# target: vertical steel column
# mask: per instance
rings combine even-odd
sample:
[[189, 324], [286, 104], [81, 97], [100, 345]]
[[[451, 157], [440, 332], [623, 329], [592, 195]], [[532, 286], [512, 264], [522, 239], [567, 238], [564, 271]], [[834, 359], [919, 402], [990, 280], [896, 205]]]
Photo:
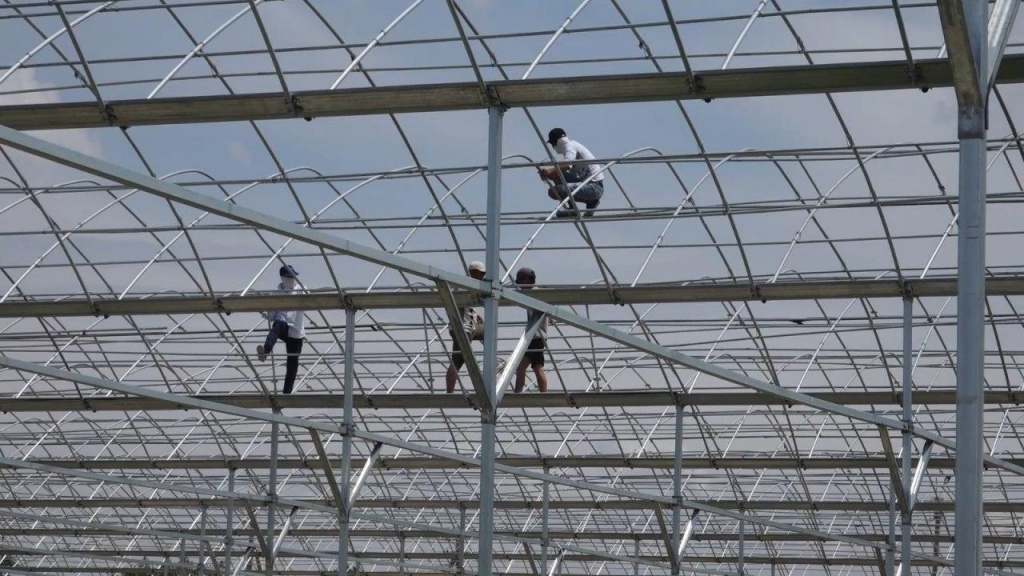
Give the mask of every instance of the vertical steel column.
[[499, 254], [500, 244], [501, 185], [502, 131], [504, 110], [496, 105], [488, 109], [489, 122], [488, 143], [486, 245], [485, 265], [487, 270], [484, 281], [490, 284], [491, 292], [484, 298], [485, 322], [483, 376], [484, 386], [488, 396], [490, 409], [481, 411], [481, 460], [478, 573], [482, 576], [491, 576], [493, 555], [495, 449], [495, 434], [496, 406], [498, 302], [494, 294], [500, 287]]
[[681, 557], [679, 550], [682, 535], [681, 524], [682, 476], [683, 421], [683, 408], [682, 404], [677, 404], [675, 415], [674, 446], [673, 491], [672, 534], [672, 548], [668, 553], [676, 556], [676, 562], [672, 563], [672, 576], [680, 575], [680, 564]]
[[[982, 472], [984, 415], [983, 410], [984, 368], [985, 261], [986, 139], [985, 111], [986, 93], [982, 91], [980, 103], [958, 106], [958, 134], [960, 139], [959, 172], [957, 343], [957, 396], [955, 488], [955, 554], [954, 567], [956, 576], [980, 576], [982, 572]], [[976, 81], [987, 77], [987, 0], [963, 0], [962, 4], [971, 52], [978, 77]]]
[[[275, 532], [275, 514], [277, 494], [276, 492], [278, 465], [279, 439], [279, 424], [275, 420], [271, 425], [271, 444], [270, 467], [268, 487], [268, 494], [269, 500], [268, 504], [266, 538], [267, 547], [266, 552], [265, 572], [267, 576], [272, 576], [274, 562], [273, 539]], [[274, 412], [279, 414], [280, 410], [275, 409]]]
[[888, 517], [889, 521], [888, 526], [887, 541], [888, 547], [885, 552], [886, 570], [886, 576], [895, 576], [895, 555], [896, 509], [896, 489], [898, 488], [894, 480], [890, 478], [890, 486], [888, 504]]
[[354, 366], [354, 352], [355, 338], [354, 334], [355, 310], [348, 307], [346, 314], [344, 376], [343, 425], [346, 433], [342, 440], [341, 496], [343, 501], [339, 505], [342, 511], [339, 520], [338, 567], [338, 576], [344, 576], [348, 570], [348, 552], [350, 507], [352, 436], [355, 427], [353, 420]]
[[[633, 539], [633, 558], [640, 558], [640, 536], [635, 536]], [[640, 576], [640, 562], [633, 562], [633, 576]]]
[[467, 510], [465, 504], [460, 503], [460, 533], [458, 541], [458, 547], [456, 561], [456, 573], [461, 575], [465, 573], [465, 533], [467, 529]]
[[[234, 539], [234, 498], [229, 496], [226, 517], [226, 528], [225, 547], [224, 570], [224, 574], [232, 574], [232, 559]], [[228, 491], [233, 493], [235, 490], [235, 482], [236, 468], [230, 468], [228, 472]]]
[[[549, 483], [545, 480], [542, 485], [542, 514], [541, 537], [541, 561], [542, 571], [546, 574], [548, 570], [549, 540], [549, 512], [550, 508], [549, 491]], [[546, 475], [549, 471], [546, 466], [544, 469]]]
[[912, 403], [912, 366], [913, 324], [913, 298], [903, 298], [903, 327], [902, 416], [904, 427], [902, 434], [902, 484], [900, 488], [904, 492], [907, 510], [902, 513], [901, 548], [901, 576], [910, 576], [911, 560], [911, 553], [912, 515], [914, 503], [911, 499], [912, 467], [911, 461], [913, 446], [911, 428], [913, 424]]
[[199, 576], [203, 576], [205, 573], [206, 549], [206, 531], [207, 523], [208, 507], [204, 502], [201, 506], [200, 537], [199, 546], [199, 562], [197, 570]]
[[745, 572], [744, 566], [745, 562], [745, 521], [741, 519], [739, 522], [738, 547], [738, 576], [744, 576]]

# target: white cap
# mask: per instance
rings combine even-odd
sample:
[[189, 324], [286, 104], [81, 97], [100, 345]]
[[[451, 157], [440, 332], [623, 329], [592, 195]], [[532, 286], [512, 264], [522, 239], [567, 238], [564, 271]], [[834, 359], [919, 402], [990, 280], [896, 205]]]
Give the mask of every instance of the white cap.
[[473, 261], [469, 264], [468, 269], [470, 271], [477, 271], [482, 273], [486, 273], [486, 268], [484, 263], [480, 261]]

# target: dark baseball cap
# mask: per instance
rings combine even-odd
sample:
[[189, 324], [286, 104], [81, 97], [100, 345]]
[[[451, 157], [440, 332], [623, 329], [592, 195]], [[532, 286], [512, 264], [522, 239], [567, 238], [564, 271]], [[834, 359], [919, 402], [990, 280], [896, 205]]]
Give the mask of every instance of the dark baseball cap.
[[547, 142], [554, 147], [559, 139], [566, 136], [566, 132], [560, 128], [554, 128], [549, 131]]
[[516, 276], [516, 283], [534, 284], [536, 281], [536, 274], [534, 270], [527, 267], [523, 267], [518, 270]]
[[280, 277], [285, 278], [297, 278], [298, 273], [293, 267], [289, 265], [285, 265], [280, 268], [279, 273]]

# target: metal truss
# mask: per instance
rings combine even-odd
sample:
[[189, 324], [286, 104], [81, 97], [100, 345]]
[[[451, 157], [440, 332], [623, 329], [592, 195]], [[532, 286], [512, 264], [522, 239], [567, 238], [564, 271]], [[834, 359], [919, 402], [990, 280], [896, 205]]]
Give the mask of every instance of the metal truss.
[[[1020, 3], [1006, 0], [790, 6], [785, 0], [697, 9], [682, 2], [580, 1], [526, 25], [512, 7], [458, 0], [408, 0], [359, 10], [317, 0], [25, 1], [0, 5], [0, 574], [1024, 575], [1020, 217], [1024, 216], [1024, 144], [1015, 123], [1024, 58], [1010, 36]], [[595, 217], [562, 218], [520, 200], [538, 168], [557, 159], [541, 144], [550, 123], [584, 134], [587, 114], [608, 123], [592, 134], [606, 193]], [[279, 394], [282, 356], [261, 364], [253, 352], [266, 326], [253, 313], [272, 309], [304, 309], [309, 322], [295, 394]], [[918, 127], [895, 127], [889, 145], [863, 108], [933, 106], [950, 127], [956, 109], [958, 141], [897, 137]], [[468, 364], [455, 394], [442, 393], [453, 344], [448, 333], [472, 305], [485, 313], [482, 347], [454, 331]], [[550, 393], [512, 392], [516, 370], [545, 319]], [[343, 135], [389, 153], [387, 162], [323, 160], [323, 134]], [[766, 111], [807, 119], [762, 150], [732, 144], [756, 135]], [[265, 279], [286, 262], [302, 269], [302, 291], [274, 294]], [[874, 23], [880, 45], [836, 40], [864, 18]], [[122, 30], [154, 33], [152, 51], [108, 44]], [[206, 165], [184, 169], [176, 158], [223, 135]], [[518, 266], [540, 272], [541, 285], [522, 291], [510, 282]], [[482, 282], [462, 274], [469, 260], [484, 260]], [[475, 141], [475, 157], [434, 120]]]

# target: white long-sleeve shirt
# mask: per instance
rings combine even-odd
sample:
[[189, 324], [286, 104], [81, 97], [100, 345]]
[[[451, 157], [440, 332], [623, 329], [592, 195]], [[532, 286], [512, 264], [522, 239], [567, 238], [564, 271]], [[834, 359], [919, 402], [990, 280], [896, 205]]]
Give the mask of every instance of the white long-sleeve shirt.
[[[555, 148], [556, 152], [561, 154], [570, 164], [577, 160], [588, 161], [595, 160], [595, 156], [582, 144], [567, 137], [562, 137], [557, 142]], [[574, 170], [580, 173], [586, 178], [592, 177], [592, 182], [599, 182], [604, 179], [604, 175], [600, 171], [602, 167], [598, 164], [590, 163], [592, 164], [581, 165], [577, 168], [574, 164]]]
[[[274, 311], [270, 313], [268, 318], [272, 325], [276, 321], [280, 321], [285, 322], [288, 326], [288, 336], [292, 338], [304, 338], [305, 334], [304, 328], [305, 322], [305, 316], [303, 311], [294, 310], [292, 311]], [[282, 283], [279, 283], [278, 290], [287, 293], [292, 294], [298, 292], [298, 288], [290, 290], [286, 289]]]

